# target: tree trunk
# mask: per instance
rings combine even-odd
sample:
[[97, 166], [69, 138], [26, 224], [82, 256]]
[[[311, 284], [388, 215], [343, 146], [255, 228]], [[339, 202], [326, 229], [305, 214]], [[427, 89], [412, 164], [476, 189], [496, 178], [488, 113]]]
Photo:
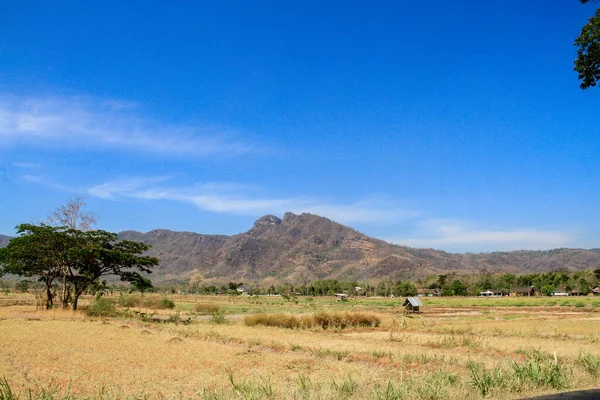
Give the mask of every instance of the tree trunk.
[[46, 288], [47, 297], [46, 302], [46, 309], [51, 309], [53, 305], [53, 298], [50, 285], [47, 285]]
[[62, 307], [64, 308], [68, 308], [68, 292], [67, 279], [67, 275], [65, 272], [63, 279], [62, 299]]
[[73, 311], [74, 310], [77, 310], [78, 303], [78, 299], [80, 295], [81, 294], [76, 292], [74, 295], [72, 306]]

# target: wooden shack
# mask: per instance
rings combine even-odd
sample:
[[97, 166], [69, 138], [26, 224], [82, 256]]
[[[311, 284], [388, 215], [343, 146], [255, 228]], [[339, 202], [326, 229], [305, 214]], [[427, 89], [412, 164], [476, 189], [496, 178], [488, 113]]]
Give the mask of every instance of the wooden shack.
[[423, 305], [418, 297], [407, 297], [403, 305], [404, 307], [404, 314], [409, 314], [416, 313], [418, 314], [422, 312], [421, 308]]

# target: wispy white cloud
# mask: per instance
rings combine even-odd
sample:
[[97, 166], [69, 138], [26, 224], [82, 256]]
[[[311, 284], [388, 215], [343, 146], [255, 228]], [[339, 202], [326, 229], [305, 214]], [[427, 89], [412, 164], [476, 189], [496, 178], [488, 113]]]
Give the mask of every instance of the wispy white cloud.
[[33, 183], [53, 189], [58, 190], [75, 193], [81, 190], [79, 188], [73, 187], [56, 182], [43, 176], [37, 175], [26, 174], [22, 176], [22, 179], [28, 182]]
[[238, 139], [239, 134], [231, 129], [209, 126], [190, 126], [167, 124], [141, 117], [136, 103], [122, 102], [111, 100], [100, 101], [87, 98], [59, 98], [55, 97], [22, 99], [7, 96], [0, 102], [0, 146], [12, 144], [24, 144], [29, 146], [52, 145], [63, 147], [105, 148], [147, 152], [169, 155], [187, 155], [204, 156], [221, 154], [226, 155], [238, 155], [244, 153], [261, 151], [258, 147]]
[[168, 179], [167, 177], [159, 176], [158, 177], [146, 178], [139, 178], [119, 180], [96, 185], [87, 189], [88, 194], [99, 198], [108, 199], [115, 199], [123, 196], [132, 197], [138, 197], [136, 196], [130, 196], [127, 194], [138, 193], [138, 190], [149, 185], [156, 184]]
[[542, 250], [568, 246], [573, 244], [575, 240], [574, 235], [570, 233], [553, 230], [527, 229], [488, 229], [479, 227], [464, 221], [437, 219], [422, 220], [418, 225], [414, 235], [403, 238], [386, 238], [389, 242], [415, 247], [424, 247], [460, 251], [481, 251], [504, 250], [537, 249]]
[[252, 185], [229, 182], [208, 182], [182, 187], [173, 184], [175, 180], [168, 176], [140, 177], [120, 179], [90, 186], [66, 187], [40, 176], [24, 175], [24, 180], [57, 189], [80, 193], [84, 192], [91, 196], [114, 201], [129, 200], [169, 201], [190, 204], [202, 210], [216, 213], [259, 216], [266, 214], [280, 215], [289, 211], [297, 213], [307, 212], [327, 217], [338, 222], [349, 224], [363, 223], [381, 227], [385, 225], [412, 232], [398, 237], [380, 237], [389, 242], [414, 247], [422, 247], [461, 252], [532, 249], [539, 250], [573, 246], [577, 238], [574, 232], [521, 227], [504, 229], [486, 227], [462, 220], [429, 218], [420, 211], [383, 198], [368, 197], [356, 202], [340, 203], [312, 197], [287, 197], [265, 196], [263, 188]]
[[90, 187], [86, 190], [89, 195], [112, 200], [131, 198], [151, 200], [168, 200], [188, 203], [207, 211], [222, 213], [249, 215], [276, 214], [280, 215], [288, 211], [299, 213], [308, 212], [324, 216], [343, 223], [358, 222], [380, 222], [399, 221], [413, 218], [419, 215], [417, 211], [403, 208], [394, 203], [373, 199], [368, 199], [348, 204], [336, 204], [314, 198], [300, 198], [268, 197], [251, 194], [259, 190], [253, 186], [214, 182], [196, 185], [189, 188], [176, 188], [161, 184], [167, 180], [163, 177], [155, 178], [137, 178], [108, 182]]
[[36, 163], [30, 162], [14, 162], [11, 164], [14, 168], [15, 167], [23, 169], [36, 169], [41, 167], [41, 163], [37, 162]]

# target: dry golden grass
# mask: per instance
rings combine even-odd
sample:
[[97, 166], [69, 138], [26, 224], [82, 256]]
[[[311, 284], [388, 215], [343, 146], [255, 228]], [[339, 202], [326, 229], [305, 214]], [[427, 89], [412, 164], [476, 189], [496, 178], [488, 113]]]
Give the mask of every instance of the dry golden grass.
[[374, 313], [356, 312], [333, 313], [329, 312], [319, 312], [314, 314], [307, 314], [297, 315], [281, 313], [267, 314], [257, 314], [249, 315], [244, 318], [244, 324], [247, 326], [266, 326], [292, 329], [320, 327], [324, 329], [338, 329], [368, 327], [378, 327], [381, 323], [381, 318]]
[[[217, 307], [224, 311], [227, 323], [217, 324], [209, 318], [195, 319], [190, 324], [150, 323], [135, 319], [88, 318], [83, 313], [58, 310], [36, 311], [34, 306], [21, 303], [24, 297], [0, 309], [0, 377], [4, 376], [14, 391], [32, 389], [34, 393], [51, 390], [55, 399], [67, 396], [97, 398], [102, 392], [106, 398], [215, 398], [335, 399], [344, 398], [369, 399], [470, 399], [483, 398], [473, 373], [501, 368], [504, 377], [486, 391], [486, 398], [517, 398], [566, 390], [547, 384], [530, 383], [516, 387], [510, 376], [514, 364], [521, 369], [535, 362], [537, 366], [560, 369], [556, 383], [565, 378], [571, 389], [595, 388], [600, 384], [600, 314], [595, 308], [580, 313], [562, 308], [542, 310], [538, 307], [520, 307], [516, 310], [471, 306], [467, 309], [457, 309], [441, 304], [419, 316], [403, 317], [397, 305], [388, 305], [380, 299], [366, 300], [349, 304], [336, 303], [328, 299], [290, 303], [275, 298], [173, 297], [177, 305], [175, 312], [194, 312], [195, 304], [208, 304], [201, 309]], [[241, 316], [245, 312], [262, 311], [266, 308], [278, 313], [307, 313], [360, 311], [374, 310], [381, 320], [381, 326], [325, 330], [316, 325], [307, 329], [290, 329], [267, 326], [245, 326]]]

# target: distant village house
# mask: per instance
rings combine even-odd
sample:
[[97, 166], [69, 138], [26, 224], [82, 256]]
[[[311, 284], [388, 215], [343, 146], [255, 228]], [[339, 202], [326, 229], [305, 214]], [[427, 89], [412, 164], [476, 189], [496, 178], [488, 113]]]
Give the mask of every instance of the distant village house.
[[571, 294], [571, 292], [566, 290], [565, 288], [556, 288], [551, 292], [551, 296], [570, 296]]
[[510, 296], [535, 296], [536, 294], [535, 288], [532, 286], [523, 286], [519, 287], [515, 287], [510, 290]]
[[441, 290], [439, 289], [417, 289], [417, 296], [420, 297], [428, 297], [441, 296]]
[[509, 296], [510, 292], [507, 290], [485, 290], [487, 291], [480, 292], [479, 295], [481, 297], [504, 297]]

